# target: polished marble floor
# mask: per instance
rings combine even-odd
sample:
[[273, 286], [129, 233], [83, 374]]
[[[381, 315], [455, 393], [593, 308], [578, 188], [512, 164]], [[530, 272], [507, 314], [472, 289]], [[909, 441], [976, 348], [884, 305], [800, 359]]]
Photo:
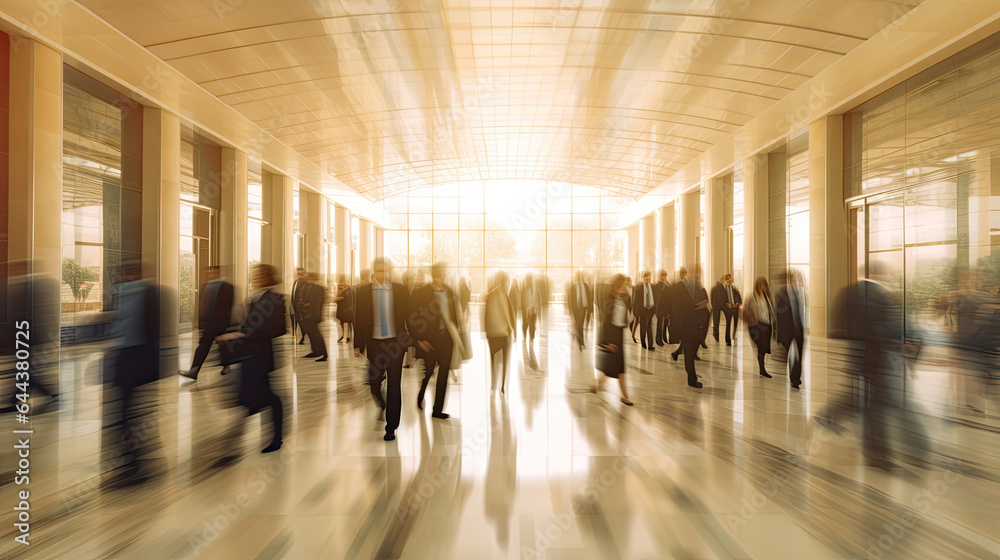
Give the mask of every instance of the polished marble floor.
[[[682, 363], [672, 362], [666, 348], [650, 353], [629, 342], [627, 381], [635, 407], [622, 406], [614, 383], [594, 395], [593, 343], [583, 353], [571, 345], [565, 313], [554, 307], [532, 348], [518, 340], [506, 395], [492, 394], [487, 380], [486, 343], [474, 335], [475, 356], [449, 385], [446, 421], [433, 419], [414, 405], [422, 366], [404, 370], [402, 424], [393, 443], [382, 441], [383, 427], [364, 381], [364, 360], [353, 358], [349, 344], [330, 344], [337, 357], [324, 364], [297, 357], [308, 351], [287, 339], [275, 384], [286, 403], [286, 444], [277, 454], [259, 454], [269, 435], [268, 413], [248, 418], [231, 404], [233, 376], [220, 376], [218, 367], [207, 368], [196, 384], [169, 377], [157, 386], [158, 408], [142, 426], [140, 437], [157, 442], [158, 474], [139, 486], [106, 486], [99, 463], [102, 408], [99, 349], [64, 349], [60, 377], [64, 398], [58, 411], [33, 420], [31, 545], [14, 544], [11, 523], [4, 521], [0, 557], [56, 559], [335, 559], [339, 558], [706, 559], [823, 559], [846, 558], [953, 559], [1000, 558], [1000, 439], [996, 387], [988, 384], [971, 392], [947, 352], [931, 350], [909, 373], [904, 431], [921, 426], [931, 451], [919, 461], [898, 452], [889, 468], [868, 467], [860, 450], [860, 423], [846, 418], [844, 434], [829, 432], [812, 419], [832, 400], [856, 390], [837, 370], [834, 346], [818, 339], [807, 344], [804, 391], [791, 390], [780, 360], [768, 361], [774, 379], [758, 378], [753, 350], [744, 334], [734, 348], [710, 341], [698, 365], [705, 389], [686, 388]], [[13, 472], [2, 475], [5, 520], [14, 504]], [[192, 341], [183, 336], [178, 360], [188, 363]], [[0, 449], [7, 472], [15, 462], [11, 445]], [[240, 458], [225, 460], [236, 448]]]

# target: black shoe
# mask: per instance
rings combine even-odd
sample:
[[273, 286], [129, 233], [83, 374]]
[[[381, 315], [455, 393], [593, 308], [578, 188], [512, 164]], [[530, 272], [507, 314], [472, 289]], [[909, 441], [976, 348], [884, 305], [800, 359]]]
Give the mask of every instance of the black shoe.
[[697, 389], [703, 388], [703, 384], [700, 382], [697, 381], [692, 384], [693, 383], [690, 383], [687, 385], [693, 388], [699, 388]]
[[650, 346], [648, 349], [650, 352], [655, 352], [655, 347], [651, 345]]
[[441, 412], [435, 412], [431, 414], [433, 418], [442, 419], [447, 419], [451, 416], [449, 414]]
[[794, 383], [790, 386], [794, 389], [799, 390], [801, 384], [794, 384]]
[[418, 394], [417, 401], [417, 406], [419, 410], [423, 410], [423, 403], [424, 393], [422, 389]]
[[197, 379], [197, 373], [191, 374], [190, 371], [186, 370], [179, 370], [178, 375], [188, 379], [192, 381], [196, 381]]
[[633, 335], [632, 337], [633, 343], [638, 343], [638, 341]]
[[386, 432], [386, 433], [383, 438], [386, 441], [391, 441], [395, 440], [395, 436], [394, 432]]
[[701, 348], [708, 349], [708, 345], [703, 342], [701, 344]]
[[345, 338], [341, 337], [336, 341], [339, 343], [343, 341], [344, 339]]
[[772, 378], [772, 376], [765, 371], [761, 371], [763, 372], [759, 372], [759, 374], [761, 377], [768, 378]]
[[713, 334], [713, 337], [716, 342], [719, 342], [719, 335], [717, 334]]
[[647, 349], [647, 347], [645, 343], [642, 343], [642, 347], [643, 349]]
[[732, 345], [729, 341], [728, 343], [727, 341], [726, 346], [730, 346], [731, 347]]
[[323, 355], [323, 356], [316, 360], [314, 361], [319, 362], [324, 362], [328, 361], [328, 357], [327, 355]]
[[350, 340], [350, 337], [347, 337], [346, 340], [348, 342], [350, 342], [351, 338]]
[[695, 355], [694, 358], [695, 361], [701, 361], [701, 358], [697, 355]]
[[262, 450], [262, 453], [268, 453], [276, 451], [280, 449], [282, 445], [282, 440], [279, 438], [275, 438], [266, 448]]
[[304, 343], [304, 338], [298, 342], [299, 345], [303, 345]]
[[315, 358], [320, 356], [320, 354], [310, 352], [310, 353], [303, 356], [305, 358]]
[[678, 355], [676, 352], [672, 352], [671, 355], [672, 359], [676, 362], [678, 359]]

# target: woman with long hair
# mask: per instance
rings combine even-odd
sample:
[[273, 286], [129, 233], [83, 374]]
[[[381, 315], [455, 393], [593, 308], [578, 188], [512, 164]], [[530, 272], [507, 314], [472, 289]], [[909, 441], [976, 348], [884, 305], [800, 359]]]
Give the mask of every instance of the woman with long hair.
[[354, 290], [347, 282], [345, 275], [340, 275], [338, 285], [338, 290], [334, 300], [337, 304], [336, 318], [341, 324], [341, 335], [337, 342], [343, 341], [346, 335], [347, 342], [350, 342], [353, 331], [353, 325], [355, 318], [355, 294]]
[[[628, 397], [625, 381], [625, 364], [623, 344], [625, 329], [628, 325], [628, 311], [630, 304], [625, 276], [619, 273], [614, 275], [609, 281], [608, 294], [604, 301], [603, 319], [600, 335], [601, 344], [598, 349], [598, 368], [607, 377], [618, 378], [622, 404], [632, 407], [633, 403]], [[603, 385], [604, 377], [598, 376], [596, 392], [600, 393]]]
[[759, 276], [755, 281], [753, 293], [747, 306], [749, 334], [757, 349], [757, 355], [759, 367], [759, 375], [766, 378], [773, 377], [766, 372], [765, 362], [765, 355], [771, 353], [770, 342], [773, 332], [772, 326], [775, 315], [768, 283], [765, 277]]

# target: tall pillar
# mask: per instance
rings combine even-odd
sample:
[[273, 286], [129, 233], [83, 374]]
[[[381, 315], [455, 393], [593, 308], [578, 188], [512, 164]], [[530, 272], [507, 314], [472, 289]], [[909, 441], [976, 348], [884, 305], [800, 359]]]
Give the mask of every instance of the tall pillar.
[[725, 195], [728, 182], [731, 175], [727, 175], [711, 179], [706, 190], [705, 205], [705, 237], [704, 241], [707, 245], [707, 261], [705, 265], [705, 285], [709, 287], [714, 286], [716, 281], [724, 274], [729, 272], [728, 237], [728, 231], [725, 212]]
[[375, 226], [375, 257], [384, 257], [384, 228]]
[[698, 249], [698, 238], [700, 231], [701, 212], [700, 207], [700, 192], [698, 188], [680, 196], [680, 222], [679, 233], [681, 244], [680, 248], [681, 258], [680, 266], [686, 267], [690, 272], [699, 261], [700, 257]]
[[221, 153], [222, 166], [221, 189], [221, 208], [219, 222], [219, 261], [223, 277], [232, 279], [234, 287], [234, 303], [239, 307], [246, 299], [249, 293], [248, 278], [247, 230], [248, 224], [248, 168], [247, 153], [231, 148], [223, 147]]
[[155, 279], [161, 289], [160, 310], [160, 334], [163, 347], [175, 348], [179, 327], [179, 311], [176, 299], [179, 287], [180, 191], [180, 122], [177, 116], [154, 107], [142, 107], [142, 249], [143, 277]]
[[[369, 268], [372, 260], [373, 244], [371, 224], [368, 220], [360, 219], [359, 222], [358, 245], [359, 262], [362, 270]], [[363, 277], [362, 282], [367, 281]]]
[[295, 241], [294, 230], [294, 211], [293, 206], [294, 182], [292, 178], [286, 175], [273, 174], [271, 178], [271, 210], [269, 223], [267, 227], [270, 231], [270, 248], [272, 264], [279, 268], [285, 292], [290, 293], [292, 284], [295, 278], [293, 245]]
[[[656, 227], [655, 216], [651, 214], [641, 219], [641, 253], [642, 259], [641, 266], [642, 270], [649, 270], [656, 277]], [[636, 281], [641, 281], [641, 278], [637, 278]]]
[[677, 264], [675, 228], [675, 205], [672, 203], [661, 208], [658, 212], [658, 218], [660, 222], [660, 267], [668, 272], [671, 278], [675, 278], [673, 274], [678, 267]]
[[33, 298], [30, 309], [32, 353], [41, 357], [47, 363], [55, 363], [59, 360], [60, 320], [60, 296], [56, 289], [62, 276], [61, 258], [62, 206], [63, 62], [60, 53], [45, 45], [32, 40], [18, 39], [17, 47], [10, 50], [9, 109], [9, 234], [8, 257], [11, 263], [24, 262], [30, 267], [25, 270], [7, 269], [12, 274], [34, 273], [37, 279], [55, 280], [48, 283], [33, 283], [36, 293], [46, 288], [45, 296]]
[[769, 264], [768, 251], [768, 217], [769, 187], [768, 178], [769, 174], [768, 157], [765, 152], [746, 159], [744, 163], [744, 268], [745, 285], [743, 287], [745, 298], [752, 292], [753, 283], [758, 276], [767, 276]]
[[338, 204], [335, 208], [335, 240], [337, 259], [337, 266], [338, 272], [344, 274], [347, 279], [348, 283], [353, 282], [353, 276], [360, 273], [351, 269], [352, 262], [351, 255], [351, 212]]
[[304, 218], [305, 245], [306, 249], [305, 268], [307, 272], [314, 272], [320, 275], [321, 281], [325, 282], [326, 267], [325, 248], [323, 229], [323, 207], [325, 200], [320, 194], [300, 189], [300, 224]]
[[626, 274], [632, 277], [634, 282], [640, 270], [640, 239], [639, 224], [636, 223], [626, 228], [627, 244], [626, 266], [627, 264]]
[[849, 256], [850, 230], [844, 202], [843, 177], [843, 124], [841, 114], [820, 119], [809, 126], [809, 178], [810, 200], [809, 205], [810, 241], [810, 282], [808, 287], [811, 336], [816, 337], [826, 337], [829, 328], [827, 311], [840, 289], [848, 285], [850, 267], [848, 262]]

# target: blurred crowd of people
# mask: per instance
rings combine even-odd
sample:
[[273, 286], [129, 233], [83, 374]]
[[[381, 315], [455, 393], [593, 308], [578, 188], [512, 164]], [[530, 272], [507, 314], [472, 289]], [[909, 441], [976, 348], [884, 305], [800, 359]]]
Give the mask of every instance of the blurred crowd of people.
[[[264, 454], [282, 448], [284, 405], [270, 383], [277, 364], [274, 342], [291, 330], [293, 344], [304, 345], [309, 338], [309, 351], [293, 359], [329, 360], [326, 321], [332, 303], [336, 306], [331, 340], [352, 345], [354, 356], [367, 358], [365, 382], [385, 424], [384, 440], [392, 441], [400, 422], [402, 370], [424, 364], [416, 405], [422, 411], [427, 390], [433, 380], [432, 418], [444, 420], [449, 379], [457, 381], [456, 371], [473, 357], [471, 303], [479, 310], [478, 329], [486, 340], [491, 390], [504, 396], [508, 388], [514, 344], [520, 334], [526, 362], [554, 303], [565, 303], [572, 345], [584, 351], [594, 330], [596, 382], [593, 391], [601, 392], [605, 378], [617, 378], [620, 403], [633, 406], [626, 381], [628, 337], [637, 351], [650, 355], [666, 345], [674, 362], [682, 356], [687, 385], [697, 390], [704, 386], [696, 370], [700, 352], [711, 340], [730, 349], [740, 342], [738, 326], [743, 323], [756, 355], [756, 373], [762, 378], [773, 378], [766, 365], [775, 341], [784, 348], [784, 364], [791, 389], [802, 390], [808, 316], [807, 289], [801, 272], [789, 270], [773, 293], [767, 277], [758, 276], [746, 298], [735, 285], [733, 274], [725, 273], [709, 288], [703, 284], [701, 267], [642, 272], [637, 283], [622, 273], [598, 280], [580, 270], [563, 286], [564, 302], [559, 302], [548, 276], [531, 272], [519, 278], [498, 270], [475, 295], [469, 278], [454, 276], [446, 262], [419, 269], [395, 270], [389, 258], [379, 258], [353, 282], [343, 275], [328, 289], [317, 274], [299, 268], [285, 295], [279, 270], [265, 263], [252, 267], [248, 300], [237, 303], [233, 284], [221, 276], [219, 267], [208, 267], [200, 294], [198, 324], [201, 330], [190, 366], [178, 374], [195, 383], [215, 344], [224, 376], [234, 371], [236, 400], [251, 414], [271, 410], [271, 437]], [[1000, 294], [972, 271], [963, 275], [959, 289], [942, 294], [915, 320], [893, 274], [874, 263], [864, 279], [841, 290], [828, 310], [831, 317], [829, 340], [842, 342], [844, 351], [829, 354], [844, 374], [843, 393], [832, 398], [815, 420], [826, 429], [843, 434], [845, 423], [858, 418], [865, 455], [873, 465], [885, 466], [893, 456], [924, 457], [928, 446], [915, 407], [908, 403], [907, 379], [926, 347], [942, 348], [961, 380], [964, 409], [981, 415], [988, 408], [990, 382], [995, 381], [1000, 347]], [[150, 469], [144, 465], [157, 438], [144, 426], [142, 439], [134, 434], [155, 411], [158, 397], [148, 388], [161, 378], [161, 311], [173, 293], [143, 278], [141, 262], [124, 262], [111, 307], [116, 311], [112, 349], [104, 361], [103, 380], [111, 389], [105, 392], [104, 443], [122, 480], [142, 479]], [[28, 263], [10, 263], [8, 285], [11, 292], [8, 330], [21, 318], [32, 317], [35, 331], [31, 394], [38, 414], [58, 408], [58, 350], [59, 320], [58, 300], [58, 282], [30, 272]], [[12, 371], [5, 371], [2, 412], [16, 412]], [[937, 322], [934, 328], [925, 328], [928, 315]], [[4, 341], [16, 340], [13, 332], [7, 332]]]

